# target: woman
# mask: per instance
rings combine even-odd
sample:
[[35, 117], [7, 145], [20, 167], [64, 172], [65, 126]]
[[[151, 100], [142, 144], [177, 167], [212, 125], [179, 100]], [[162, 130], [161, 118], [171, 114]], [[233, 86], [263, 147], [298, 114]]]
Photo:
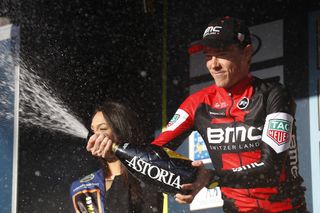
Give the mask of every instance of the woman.
[[[115, 102], [106, 102], [103, 106], [98, 107], [92, 119], [91, 128], [93, 133], [88, 142], [87, 149], [95, 156], [99, 156], [103, 167], [99, 170], [79, 180], [73, 182], [71, 188], [71, 195], [73, 207], [73, 212], [93, 212], [102, 213], [106, 212], [119, 213], [127, 212], [129, 213], [134, 212], [138, 213], [143, 212], [162, 212], [162, 194], [159, 193], [150, 186], [146, 186], [138, 181], [130, 174], [113, 153], [107, 152], [112, 143], [122, 143], [127, 142], [136, 144], [140, 144], [143, 140], [142, 132], [137, 123], [138, 119], [134, 113], [123, 105]], [[90, 145], [91, 140], [99, 141], [100, 147]]]

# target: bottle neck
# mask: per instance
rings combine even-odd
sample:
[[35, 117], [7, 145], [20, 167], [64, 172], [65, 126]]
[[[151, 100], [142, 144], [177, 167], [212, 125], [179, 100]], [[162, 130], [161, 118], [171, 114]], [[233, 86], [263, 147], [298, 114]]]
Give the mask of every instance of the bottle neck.
[[114, 152], [114, 154], [117, 150], [119, 146], [118, 144], [113, 143], [112, 146], [112, 152]]

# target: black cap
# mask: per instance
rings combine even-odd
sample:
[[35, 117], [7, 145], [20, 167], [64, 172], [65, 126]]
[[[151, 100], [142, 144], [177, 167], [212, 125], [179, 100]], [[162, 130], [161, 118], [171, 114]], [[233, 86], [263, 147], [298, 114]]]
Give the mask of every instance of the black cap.
[[202, 41], [202, 45], [211, 47], [215, 48], [218, 47], [222, 47], [233, 44], [239, 44], [242, 46], [244, 46], [251, 43], [250, 33], [248, 28], [245, 24], [243, 20], [227, 16], [222, 18], [218, 18], [210, 22], [208, 26], [204, 32]]

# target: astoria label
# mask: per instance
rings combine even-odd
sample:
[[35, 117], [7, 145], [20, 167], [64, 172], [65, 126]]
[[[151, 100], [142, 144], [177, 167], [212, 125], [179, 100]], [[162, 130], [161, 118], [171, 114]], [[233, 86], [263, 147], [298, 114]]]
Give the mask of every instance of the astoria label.
[[156, 166], [144, 161], [136, 156], [130, 160], [126, 160], [128, 166], [140, 173], [158, 181], [176, 188], [180, 190], [180, 176], [177, 175], [173, 173], [162, 168], [160, 168]]
[[182, 190], [181, 185], [188, 183], [192, 183], [195, 181], [198, 169], [192, 166], [192, 161], [189, 159], [171, 150], [150, 144], [148, 145], [138, 145], [126, 143], [125, 144], [113, 145], [112, 149], [115, 154], [132, 175], [141, 181], [145, 182], [147, 184], [153, 185], [157, 187], [159, 191], [173, 195], [177, 193], [187, 194], [190, 190]]

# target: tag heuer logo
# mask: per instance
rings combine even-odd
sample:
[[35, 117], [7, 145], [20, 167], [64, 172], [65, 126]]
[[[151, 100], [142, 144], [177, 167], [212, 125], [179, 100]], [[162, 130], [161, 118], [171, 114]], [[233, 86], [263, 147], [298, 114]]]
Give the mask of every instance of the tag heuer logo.
[[267, 136], [269, 137], [279, 145], [281, 145], [287, 142], [289, 138], [290, 124], [287, 120], [277, 119], [274, 119], [270, 120], [267, 132]]
[[170, 127], [172, 125], [179, 119], [180, 115], [179, 114], [175, 114], [169, 122], [167, 126]]

